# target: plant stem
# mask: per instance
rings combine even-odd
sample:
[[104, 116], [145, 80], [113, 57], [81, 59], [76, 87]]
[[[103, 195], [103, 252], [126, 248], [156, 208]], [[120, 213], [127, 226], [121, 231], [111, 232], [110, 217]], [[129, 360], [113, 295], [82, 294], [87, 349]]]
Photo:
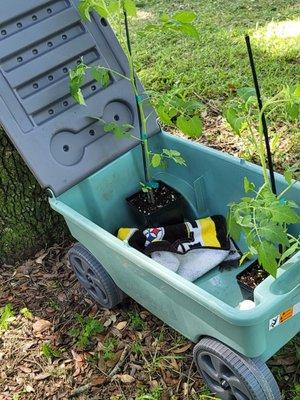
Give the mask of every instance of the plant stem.
[[[143, 158], [144, 170], [146, 183], [152, 182], [152, 178], [150, 166], [150, 155], [148, 139], [147, 134], [147, 119], [142, 102], [140, 98], [136, 76], [134, 60], [131, 46], [129, 29], [128, 24], [128, 20], [126, 11], [124, 9], [124, 14], [126, 34], [127, 38], [126, 46], [127, 54], [129, 65], [130, 79], [132, 90], [135, 96], [137, 105], [138, 111], [140, 130], [140, 135]], [[154, 199], [153, 190], [149, 188], [148, 195], [148, 199], [153, 205]]]

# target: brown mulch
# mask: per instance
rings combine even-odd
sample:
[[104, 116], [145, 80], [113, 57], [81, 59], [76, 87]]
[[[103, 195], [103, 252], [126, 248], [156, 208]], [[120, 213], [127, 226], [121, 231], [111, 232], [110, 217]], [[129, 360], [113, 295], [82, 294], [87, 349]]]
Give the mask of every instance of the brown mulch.
[[[110, 311], [99, 308], [87, 297], [80, 287], [67, 261], [67, 245], [52, 247], [38, 254], [32, 259], [19, 266], [2, 265], [1, 269], [0, 284], [0, 307], [11, 304], [14, 315], [7, 330], [0, 332], [0, 400], [88, 399], [115, 400], [139, 399], [142, 393], [160, 393], [155, 399], [166, 400], [201, 399], [200, 395], [209, 393], [192, 365], [192, 344], [141, 307], [129, 299], [122, 305]], [[286, 400], [294, 399], [290, 391], [299, 377], [299, 364], [295, 356], [295, 340], [285, 347], [270, 363], [275, 372], [280, 378], [279, 383], [284, 391]], [[72, 329], [78, 327], [78, 315], [89, 316], [103, 324], [105, 330], [93, 337], [85, 349], [78, 347], [77, 339], [71, 335]], [[59, 353], [49, 361], [43, 354], [41, 348], [46, 342]], [[108, 338], [113, 338], [114, 347], [110, 358], [105, 360], [103, 347]], [[133, 323], [132, 315], [138, 316], [137, 324]], [[32, 315], [20, 310], [25, 308], [31, 311]]]
[[[191, 395], [202, 392], [203, 383], [194, 369], [190, 367], [192, 359], [191, 351], [192, 345], [186, 339], [167, 327], [158, 319], [129, 299], [122, 305], [110, 311], [99, 308], [88, 298], [80, 287], [68, 263], [66, 255], [68, 249], [64, 246], [54, 246], [18, 267], [6, 265], [2, 266], [0, 280], [0, 307], [11, 304], [14, 311], [14, 316], [8, 329], [0, 334], [0, 400], [54, 399], [99, 399], [103, 400], [132, 399], [144, 392], [162, 392], [161, 400], [173, 400], [186, 398], [186, 393]], [[88, 316], [103, 323], [105, 331], [93, 337], [86, 350], [77, 347], [76, 340], [70, 334], [72, 328], [78, 327], [77, 315]], [[107, 338], [114, 338], [115, 346], [112, 359], [103, 361], [103, 344]], [[60, 351], [59, 356], [50, 361], [41, 353], [41, 346], [46, 343], [50, 343], [52, 348]], [[131, 321], [132, 313], [139, 316], [138, 324], [142, 323], [142, 327], [135, 327]], [[33, 317], [19, 313], [24, 307], [31, 311]], [[119, 371], [112, 371], [119, 361], [120, 365]], [[138, 351], [132, 352], [132, 346], [138, 344]]]

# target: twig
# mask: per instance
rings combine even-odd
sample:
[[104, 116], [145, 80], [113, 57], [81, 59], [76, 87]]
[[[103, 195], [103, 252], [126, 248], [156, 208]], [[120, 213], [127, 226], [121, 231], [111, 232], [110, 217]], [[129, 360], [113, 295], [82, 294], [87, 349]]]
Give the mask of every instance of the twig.
[[109, 374], [108, 376], [111, 378], [118, 373], [126, 358], [128, 353], [128, 349], [129, 347], [127, 344], [124, 349], [117, 364], [116, 365]]
[[77, 388], [70, 394], [69, 399], [71, 399], [75, 397], [77, 397], [82, 394], [88, 391], [92, 386], [91, 384], [86, 384], [88, 385], [81, 386]]

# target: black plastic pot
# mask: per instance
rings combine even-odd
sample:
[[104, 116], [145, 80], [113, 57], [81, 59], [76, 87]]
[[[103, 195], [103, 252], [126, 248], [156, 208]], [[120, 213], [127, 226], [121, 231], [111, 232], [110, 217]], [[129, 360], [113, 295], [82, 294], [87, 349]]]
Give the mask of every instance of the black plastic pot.
[[257, 261], [256, 261], [251, 264], [244, 270], [240, 273], [238, 274], [236, 278], [242, 293], [244, 299], [246, 300], [250, 300], [254, 301], [254, 289], [243, 282], [242, 283], [240, 279], [245, 273], [246, 272], [252, 270], [253, 268], [257, 268]]
[[141, 193], [138, 192], [126, 199], [127, 202], [134, 214], [138, 222], [138, 228], [157, 227], [171, 225], [180, 223], [184, 222], [184, 213], [185, 203], [183, 198], [180, 193], [179, 193], [169, 186], [162, 182], [158, 181], [159, 185], [163, 185], [171, 190], [176, 194], [176, 199], [171, 203], [167, 205], [152, 213], [147, 214], [142, 212], [133, 204], [133, 200]]
[[254, 289], [245, 284], [239, 280], [240, 275], [242, 275], [244, 271], [238, 275], [237, 276], [237, 281], [243, 296], [244, 300], [250, 300], [254, 301]]

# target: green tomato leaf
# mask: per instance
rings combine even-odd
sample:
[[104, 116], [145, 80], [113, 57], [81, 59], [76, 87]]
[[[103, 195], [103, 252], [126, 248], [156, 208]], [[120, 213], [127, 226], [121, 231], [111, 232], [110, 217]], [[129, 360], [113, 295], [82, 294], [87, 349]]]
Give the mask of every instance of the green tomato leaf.
[[246, 121], [244, 117], [239, 117], [239, 115], [238, 110], [232, 107], [229, 107], [225, 112], [225, 117], [235, 134], [239, 135], [240, 137], [241, 132], [245, 129], [247, 125]]
[[269, 222], [264, 223], [266, 224], [262, 224], [262, 226], [258, 228], [258, 230], [260, 237], [274, 244], [281, 244], [287, 246], [289, 246], [289, 240], [286, 232], [283, 227], [275, 223]]
[[87, 66], [82, 62], [69, 72], [69, 86], [71, 95], [77, 103], [82, 104], [80, 105], [85, 105], [85, 102], [81, 87], [84, 83]]
[[242, 232], [240, 225], [238, 225], [233, 215], [233, 213], [234, 212], [230, 211], [227, 217], [228, 231], [228, 232], [233, 239], [237, 241], [239, 240]]
[[300, 223], [300, 218], [296, 211], [291, 208], [288, 205], [284, 204], [280, 204], [279, 202], [275, 202], [271, 204], [270, 204], [268, 208], [272, 215], [272, 221], [279, 223], [286, 224], [293, 224]]
[[116, 127], [117, 124], [113, 122], [107, 122], [109, 123], [105, 123], [104, 126], [104, 130], [106, 133], [111, 132], [113, 132]]
[[93, 6], [94, 10], [98, 13], [99, 16], [103, 18], [107, 18], [108, 16], [108, 11], [106, 6], [104, 2], [104, 0], [101, 5], [96, 4]]
[[257, 246], [258, 260], [261, 266], [271, 275], [275, 278], [276, 278], [278, 266], [277, 258], [278, 259], [280, 258], [280, 254], [277, 247], [272, 244], [268, 242], [262, 242]]
[[250, 182], [246, 176], [244, 179], [244, 189], [246, 193], [253, 191], [255, 188], [255, 187], [254, 183]]
[[126, 12], [128, 16], [135, 17], [137, 16], [137, 9], [134, 0], [124, 0], [124, 9]]
[[244, 100], [246, 103], [251, 97], [255, 97], [256, 95], [256, 93], [255, 88], [248, 87], [244, 87], [237, 90], [237, 92], [238, 96]]
[[90, 13], [92, 6], [92, 1], [90, 0], [81, 0], [78, 6], [78, 10], [80, 15], [83, 20], [86, 20], [91, 21], [90, 14]]
[[86, 105], [86, 103], [81, 89], [79, 89], [75, 92], [71, 92], [71, 94], [74, 99], [78, 104], [82, 105]]
[[281, 256], [279, 263], [281, 266], [284, 262], [284, 261], [291, 257], [296, 251], [298, 251], [300, 246], [299, 245], [298, 240], [297, 242], [290, 246]]
[[182, 23], [186, 23], [190, 24], [190, 23], [194, 22], [197, 17], [197, 15], [195, 12], [191, 11], [179, 11], [173, 15], [173, 19]]
[[110, 83], [110, 75], [108, 71], [102, 67], [100, 66], [95, 66], [97, 67], [93, 67], [91, 71], [92, 77], [104, 87], [102, 88], [106, 88]]
[[171, 150], [173, 149], [169, 150], [171, 156], [177, 157], [181, 156], [181, 153], [175, 150]]
[[173, 109], [170, 110], [163, 106], [159, 106], [156, 111], [162, 123], [168, 125], [172, 126], [173, 124], [172, 120], [171, 120], [177, 113], [177, 111]]
[[160, 154], [154, 154], [151, 160], [151, 165], [152, 163], [153, 168], [156, 168], [160, 166], [161, 164], [162, 159]]
[[293, 172], [289, 169], [284, 172], [284, 177], [286, 181], [289, 185], [291, 185], [293, 178]]
[[197, 138], [201, 136], [203, 132], [203, 124], [201, 119], [197, 116], [195, 116], [191, 118], [189, 117], [179, 116], [176, 121], [176, 125], [182, 132], [188, 136], [193, 138]]

